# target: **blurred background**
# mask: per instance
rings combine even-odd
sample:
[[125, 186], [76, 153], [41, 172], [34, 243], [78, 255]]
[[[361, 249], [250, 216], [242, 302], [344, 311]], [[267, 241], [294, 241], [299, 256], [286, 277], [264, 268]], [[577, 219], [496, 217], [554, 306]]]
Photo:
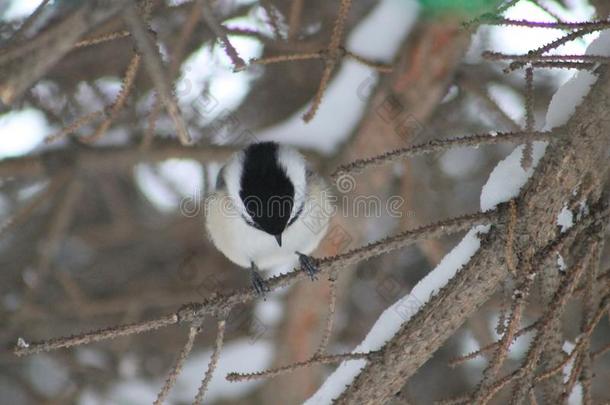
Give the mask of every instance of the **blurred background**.
[[[83, 117], [112, 106], [134, 53], [133, 42], [126, 37], [74, 49], [63, 57], [15, 103], [0, 106], [0, 348], [0, 402], [16, 404], [151, 404], [186, 337], [186, 327], [180, 326], [52, 353], [18, 358], [11, 351], [18, 337], [33, 341], [107, 326], [153, 318], [209, 296], [214, 291], [226, 292], [249, 285], [249, 276], [214, 249], [204, 233], [201, 200], [209, 192], [223, 161], [243, 144], [270, 139], [300, 147], [322, 174], [328, 174], [340, 163], [428, 140], [522, 128], [525, 120], [524, 72], [502, 73], [506, 63], [483, 60], [483, 50], [522, 55], [565, 34], [560, 30], [489, 26], [465, 28], [462, 23], [474, 17], [463, 12], [432, 10], [414, 0], [358, 0], [348, 11], [344, 47], [371, 60], [396, 66], [393, 73], [384, 74], [353, 59], [345, 59], [336, 67], [315, 118], [307, 124], [302, 119], [319, 85], [325, 63], [317, 60], [251, 66], [237, 73], [215, 33], [193, 15], [199, 1], [152, 0], [150, 22], [175, 82], [175, 95], [195, 145], [184, 148], [177, 142], [173, 122], [163, 110], [150, 125], [155, 101], [154, 85], [144, 68], [137, 73], [129, 99], [105, 132], [91, 141], [102, 120], [95, 119], [64, 135], [59, 132]], [[300, 283], [240, 309], [229, 317], [225, 347], [205, 400], [218, 404], [297, 404], [310, 396], [335, 366], [319, 365], [267, 380], [232, 383], [223, 378], [228, 372], [257, 370], [305, 360], [317, 349], [327, 315], [329, 290], [326, 280], [315, 283]], [[479, 210], [480, 191], [494, 165], [513, 149], [513, 145], [454, 149], [367, 172], [342, 199], [375, 195], [384, 203], [395, 195], [404, 198], [397, 215], [339, 212], [316, 257], [339, 253], [404, 229]], [[461, 235], [430, 241], [361, 264], [342, 273], [338, 283], [338, 304], [329, 353], [353, 350], [383, 310], [406, 294], [461, 239]], [[314, 52], [327, 46], [339, 8], [339, 1], [313, 0], [220, 1], [210, 2], [216, 20], [225, 26], [228, 37], [243, 60], [297, 52]], [[499, 305], [494, 298], [458, 331], [406, 385], [395, 403], [428, 403], [469, 391], [478, 382], [485, 363], [483, 357], [450, 369], [447, 361], [497, 340]], [[586, 21], [608, 12], [606, 1], [519, 1], [506, 10], [504, 17], [534, 21]], [[170, 397], [170, 404], [190, 403], [204, 374], [215, 337], [214, 320], [204, 327]], [[555, 90], [574, 73], [565, 69], [536, 70], [534, 108], [537, 129], [543, 127], [547, 105]], [[0, 51], [23, 22], [42, 2], [37, 0], [1, 0], [0, 5]], [[73, 2], [49, 1], [26, 36], [42, 32], [67, 14]], [[594, 398], [598, 404], [610, 402], [610, 359], [607, 355], [595, 364]], [[564, 54], [582, 54], [597, 32], [568, 43], [555, 51]], [[91, 29], [88, 38], [126, 29], [119, 16]], [[529, 344], [527, 335], [516, 342], [508, 364], [517, 364]], [[610, 325], [602, 320], [593, 340], [601, 346], [609, 341]], [[609, 257], [607, 247], [603, 257], [606, 269]]]

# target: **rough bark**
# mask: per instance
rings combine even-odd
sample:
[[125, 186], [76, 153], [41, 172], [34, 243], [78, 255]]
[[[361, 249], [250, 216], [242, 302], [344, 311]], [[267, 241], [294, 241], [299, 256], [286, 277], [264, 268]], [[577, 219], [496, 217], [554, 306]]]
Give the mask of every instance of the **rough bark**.
[[[357, 403], [376, 404], [386, 402], [396, 394], [404, 384], [480, 306], [486, 302], [502, 280], [508, 276], [508, 270], [503, 257], [497, 253], [504, 248], [503, 227], [494, 227], [484, 239], [480, 249], [465, 267], [398, 332], [383, 348], [384, 354], [381, 361], [369, 362], [337, 402], [342, 404]], [[527, 235], [519, 244], [528, 243], [536, 249], [545, 246], [558, 235], [557, 215], [574, 190], [587, 174], [603, 179], [608, 168], [607, 153], [610, 143], [610, 121], [607, 114], [607, 107], [610, 102], [610, 75], [606, 68], [599, 68], [600, 77], [588, 95], [565, 126], [559, 138], [549, 145], [534, 174], [522, 191], [517, 234]], [[603, 183], [598, 181], [597, 187], [601, 188]]]

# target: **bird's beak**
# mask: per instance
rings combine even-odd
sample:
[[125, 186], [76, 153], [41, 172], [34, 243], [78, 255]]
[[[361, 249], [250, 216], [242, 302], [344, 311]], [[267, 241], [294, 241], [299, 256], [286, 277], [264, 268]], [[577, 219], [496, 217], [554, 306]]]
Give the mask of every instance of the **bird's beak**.
[[279, 246], [281, 247], [282, 245], [282, 235], [280, 234], [276, 234], [278, 235], [275, 235], [276, 240]]

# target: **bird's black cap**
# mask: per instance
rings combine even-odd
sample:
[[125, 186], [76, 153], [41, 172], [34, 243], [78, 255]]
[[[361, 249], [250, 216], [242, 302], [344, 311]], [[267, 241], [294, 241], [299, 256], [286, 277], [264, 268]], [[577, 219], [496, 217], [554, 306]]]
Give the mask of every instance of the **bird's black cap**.
[[272, 142], [264, 142], [250, 145], [244, 151], [245, 155], [240, 183], [240, 197], [243, 202], [247, 212], [253, 220], [252, 225], [275, 237], [280, 244], [282, 233], [288, 224], [294, 203], [294, 186], [288, 177], [284, 168], [280, 166], [278, 159], [279, 144]]

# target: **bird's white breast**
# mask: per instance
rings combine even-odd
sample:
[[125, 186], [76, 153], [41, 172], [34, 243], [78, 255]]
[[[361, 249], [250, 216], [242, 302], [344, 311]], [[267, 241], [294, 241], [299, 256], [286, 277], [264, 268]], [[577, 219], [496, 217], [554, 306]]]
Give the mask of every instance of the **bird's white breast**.
[[281, 248], [274, 237], [247, 224], [241, 216], [235, 205], [226, 191], [220, 190], [209, 196], [206, 202], [206, 228], [210, 238], [216, 247], [228, 258], [233, 262], [243, 267], [250, 267], [252, 262], [260, 269], [268, 269], [276, 266], [294, 263], [297, 259], [295, 252], [310, 254], [318, 245], [325, 235], [327, 230], [331, 211], [330, 200], [323, 182], [317, 178], [310, 182], [304, 208], [298, 219], [284, 231], [282, 238], [283, 242]]

